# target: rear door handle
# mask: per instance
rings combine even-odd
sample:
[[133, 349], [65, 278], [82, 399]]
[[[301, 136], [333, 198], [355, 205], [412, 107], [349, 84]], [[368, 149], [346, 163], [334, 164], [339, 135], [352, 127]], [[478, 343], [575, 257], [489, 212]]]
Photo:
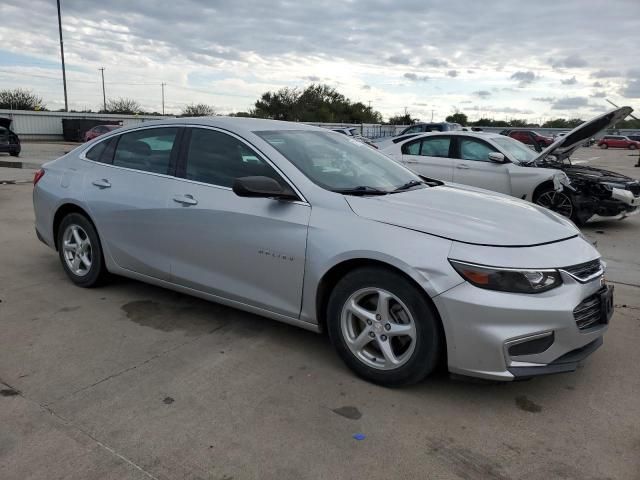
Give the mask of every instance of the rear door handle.
[[102, 189], [108, 188], [112, 187], [111, 186], [110, 182], [106, 179], [102, 179], [98, 180], [94, 180], [92, 183], [93, 185]]
[[468, 165], [464, 164], [457, 164], [456, 168], [461, 169], [469, 169], [470, 167]]
[[198, 201], [191, 195], [187, 194], [183, 195], [180, 195], [174, 196], [173, 200], [176, 202], [186, 206], [197, 205]]

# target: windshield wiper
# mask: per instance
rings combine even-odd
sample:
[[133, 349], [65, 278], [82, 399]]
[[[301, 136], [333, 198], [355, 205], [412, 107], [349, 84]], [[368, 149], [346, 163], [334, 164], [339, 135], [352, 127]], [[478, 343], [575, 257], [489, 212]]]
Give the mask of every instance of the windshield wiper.
[[412, 180], [400, 186], [393, 190], [393, 192], [397, 192], [410, 189], [412, 187], [420, 185], [425, 184], [425, 182], [418, 180]]
[[340, 189], [334, 189], [331, 191], [338, 193], [348, 195], [386, 195], [390, 192], [373, 187], [364, 185], [350, 188]]

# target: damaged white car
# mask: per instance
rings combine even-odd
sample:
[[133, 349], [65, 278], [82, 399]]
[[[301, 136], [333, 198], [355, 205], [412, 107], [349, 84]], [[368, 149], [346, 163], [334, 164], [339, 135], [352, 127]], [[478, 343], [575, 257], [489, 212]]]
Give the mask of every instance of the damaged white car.
[[[567, 195], [558, 195], [571, 183], [566, 174], [559, 170], [543, 168], [529, 168], [524, 165], [538, 154], [517, 140], [494, 133], [459, 131], [447, 132], [427, 133], [402, 140], [387, 147], [381, 151], [421, 175], [439, 180], [469, 185], [513, 196], [540, 204], [547, 207], [554, 206], [553, 210], [570, 218], [572, 211], [571, 198]], [[565, 201], [557, 202], [561, 198]]]

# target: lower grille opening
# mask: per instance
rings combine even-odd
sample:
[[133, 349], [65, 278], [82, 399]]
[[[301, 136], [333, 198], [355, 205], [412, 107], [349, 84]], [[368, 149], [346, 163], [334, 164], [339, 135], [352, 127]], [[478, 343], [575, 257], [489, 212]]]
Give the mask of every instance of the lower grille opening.
[[510, 356], [516, 356], [536, 354], [541, 353], [548, 349], [553, 343], [555, 339], [555, 335], [552, 331], [551, 334], [513, 345], [508, 348], [508, 352]]
[[597, 293], [586, 298], [577, 306], [573, 309], [574, 318], [579, 329], [582, 330], [587, 329], [602, 323], [602, 317], [603, 319], [600, 292]]

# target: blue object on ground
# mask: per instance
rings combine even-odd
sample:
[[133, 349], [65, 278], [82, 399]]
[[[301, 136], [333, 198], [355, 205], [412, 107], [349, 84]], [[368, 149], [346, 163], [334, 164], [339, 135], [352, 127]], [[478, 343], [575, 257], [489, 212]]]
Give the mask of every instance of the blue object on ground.
[[365, 435], [360, 433], [357, 433], [353, 435], [353, 438], [360, 441], [360, 440], [364, 440], [366, 437]]

